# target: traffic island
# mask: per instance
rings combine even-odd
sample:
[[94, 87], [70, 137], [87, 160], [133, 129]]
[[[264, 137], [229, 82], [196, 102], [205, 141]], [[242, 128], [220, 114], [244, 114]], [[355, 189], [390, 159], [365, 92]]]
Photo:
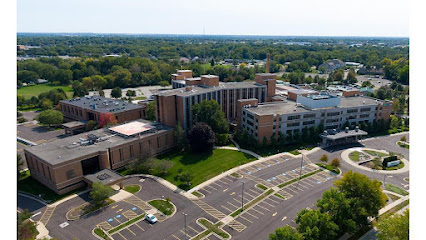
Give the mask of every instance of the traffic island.
[[159, 222], [165, 221], [167, 219], [171, 217], [175, 214], [177, 210], [176, 206], [172, 203], [170, 199], [166, 198], [166, 200], [161, 199], [157, 199], [151, 200], [147, 203], [150, 205], [154, 208], [157, 209], [158, 213], [155, 213], [156, 216]]

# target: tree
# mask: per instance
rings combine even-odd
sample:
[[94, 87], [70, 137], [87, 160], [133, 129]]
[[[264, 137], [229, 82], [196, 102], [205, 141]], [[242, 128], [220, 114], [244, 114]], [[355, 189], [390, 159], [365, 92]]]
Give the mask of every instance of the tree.
[[73, 79], [73, 72], [71, 70], [67, 69], [59, 69], [55, 71], [55, 80], [59, 81], [61, 84], [66, 85], [70, 83]]
[[154, 121], [156, 118], [155, 110], [155, 106], [154, 102], [151, 102], [147, 104], [146, 113], [146, 119], [152, 121]]
[[338, 158], [334, 158], [331, 162], [331, 166], [335, 168], [337, 168], [341, 166], [341, 163], [339, 159]]
[[287, 225], [286, 227], [280, 228], [275, 229], [275, 233], [270, 234], [269, 236], [269, 240], [302, 240], [304, 239], [302, 234], [301, 234], [295, 229]]
[[116, 87], [112, 89], [111, 92], [111, 97], [115, 98], [119, 98], [122, 97], [122, 91], [120, 87]]
[[328, 156], [325, 154], [323, 154], [320, 159], [321, 162], [327, 163], [328, 161]]
[[22, 82], [25, 83], [35, 83], [40, 77], [37, 73], [33, 71], [23, 70], [17, 72], [17, 79]]
[[38, 117], [38, 121], [43, 124], [46, 124], [50, 126], [53, 124], [55, 124], [55, 125], [63, 123], [63, 115], [60, 111], [54, 110], [46, 110], [42, 112], [41, 112]]
[[181, 174], [179, 179], [187, 185], [189, 185], [187, 186], [191, 185], [191, 182], [194, 177], [193, 173], [189, 172], [186, 172]]
[[114, 114], [110, 113], [101, 113], [99, 117], [99, 125], [102, 129], [105, 126], [109, 126], [117, 124], [117, 120]]
[[192, 111], [194, 118], [195, 122], [204, 122], [212, 128], [214, 132], [219, 133], [227, 133], [229, 130], [229, 125], [221, 108], [219, 104], [214, 100], [204, 100], [200, 103], [194, 104], [192, 107]]
[[161, 87], [166, 87], [170, 85], [171, 84], [167, 81], [160, 81], [159, 84]]
[[316, 205], [320, 210], [321, 212], [325, 213], [329, 213], [331, 217], [333, 222], [339, 226], [339, 232], [342, 234], [347, 232], [352, 233], [356, 231], [356, 222], [352, 218], [353, 211], [352, 206], [352, 201], [346, 197], [344, 193], [339, 191], [335, 188], [331, 188], [330, 190], [327, 190], [323, 193], [322, 198], [317, 201]]
[[89, 120], [85, 128], [87, 132], [88, 131], [91, 131], [97, 129], [99, 126], [97, 122], [93, 120]]
[[40, 104], [40, 108], [41, 106], [42, 110], [46, 110], [52, 108], [53, 104], [53, 102], [51, 100], [47, 99], [43, 99]]
[[73, 97], [83, 97], [89, 94], [89, 93], [88, 89], [81, 85], [80, 85], [73, 87]]
[[101, 90], [106, 86], [107, 82], [105, 78], [99, 75], [95, 75], [91, 77], [91, 78], [93, 82], [94, 87], [98, 90]]
[[201, 122], [197, 122], [188, 133], [188, 140], [192, 150], [196, 152], [208, 152], [212, 150], [214, 146], [215, 140], [215, 134], [210, 126], [205, 123]]
[[130, 97], [134, 96], [132, 97], [136, 96], [136, 91], [132, 90], [129, 89], [128, 91], [127, 89], [126, 96]]
[[211, 67], [213, 67], [215, 64], [215, 62], [213, 58], [212, 58], [210, 62]]
[[395, 214], [391, 216], [379, 221], [376, 225], [378, 231], [377, 236], [379, 240], [386, 240], [390, 239], [399, 240], [408, 240], [409, 238], [409, 210], [407, 209], [402, 215], [400, 214]]
[[101, 205], [107, 199], [114, 194], [114, 190], [111, 187], [104, 185], [100, 182], [96, 182], [92, 184], [92, 189], [89, 194], [89, 197], [94, 201], [92, 202], [96, 205]]
[[20, 154], [17, 154], [17, 175], [18, 181], [21, 177], [21, 170], [24, 164], [24, 162]]
[[173, 166], [173, 162], [169, 160], [159, 160], [156, 165], [157, 165], [157, 167], [161, 170], [161, 174], [164, 175], [168, 172], [166, 171]]
[[403, 135], [400, 139], [400, 141], [406, 142], [406, 137], [404, 136]]
[[187, 143], [186, 144], [186, 139], [184, 130], [183, 129], [178, 122], [175, 127], [174, 136], [175, 138], [176, 148], [180, 150], [184, 149]]
[[355, 72], [353, 69], [350, 69], [348, 72], [346, 80], [349, 84], [353, 84], [357, 82], [357, 80]]
[[378, 215], [378, 211], [385, 205], [387, 197], [382, 191], [381, 187], [381, 183], [375, 179], [371, 180], [366, 176], [356, 172], [349, 171], [344, 174], [342, 178], [338, 180], [334, 183], [337, 187], [339, 191], [344, 193], [346, 197], [352, 201], [352, 208], [354, 209], [352, 219], [360, 226], [367, 224], [367, 217], [375, 217]]
[[32, 216], [32, 213], [27, 210], [29, 209], [25, 209], [24, 211], [20, 213], [18, 211], [17, 216], [17, 224], [18, 240], [22, 240], [35, 239], [35, 238], [38, 233], [35, 222], [31, 221], [30, 217]]
[[82, 86], [85, 88], [89, 90], [92, 90], [94, 87], [94, 83], [91, 77], [84, 77], [82, 81]]
[[319, 209], [311, 210], [304, 209], [299, 212], [295, 222], [298, 224], [297, 230], [302, 234], [306, 240], [332, 240], [336, 239], [338, 230], [338, 225], [332, 221], [331, 216], [327, 213], [322, 213]]
[[99, 92], [98, 90], [99, 96], [104, 97], [105, 95], [104, 91], [103, 90], [99, 90]]

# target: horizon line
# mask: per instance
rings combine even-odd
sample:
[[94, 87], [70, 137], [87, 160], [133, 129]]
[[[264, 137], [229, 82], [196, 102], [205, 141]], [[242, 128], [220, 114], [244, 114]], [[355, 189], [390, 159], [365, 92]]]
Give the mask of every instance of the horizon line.
[[240, 34], [201, 34], [179, 33], [107, 33], [85, 32], [18, 32], [17, 30], [17, 34], [90, 34], [103, 35], [101, 34], [108, 35], [163, 35], [186, 36], [229, 36], [252, 37], [304, 37], [337, 38], [408, 38], [409, 40], [409, 36], [373, 36], [361, 35], [357, 36], [343, 35], [290, 35], [262, 35]]

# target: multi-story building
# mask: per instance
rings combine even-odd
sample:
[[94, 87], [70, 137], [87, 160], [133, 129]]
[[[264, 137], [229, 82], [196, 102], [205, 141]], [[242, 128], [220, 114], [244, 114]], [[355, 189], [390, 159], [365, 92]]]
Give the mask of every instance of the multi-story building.
[[64, 100], [60, 101], [60, 110], [63, 114], [65, 120], [78, 121], [84, 121], [93, 120], [99, 122], [101, 114], [106, 113], [110, 113], [114, 115], [118, 123], [121, 123], [135, 120], [145, 118], [145, 112], [146, 106], [139, 105], [126, 102], [122, 100], [115, 99], [111, 99], [99, 96], [86, 96], [86, 97]]
[[[219, 82], [219, 77], [212, 75], [203, 75], [198, 78], [192, 78], [192, 73], [184, 72], [189, 78], [182, 77], [182, 74], [172, 74], [172, 82], [175, 89], [158, 92], [154, 97], [156, 112], [156, 120], [168, 126], [174, 127], [178, 121], [184, 129], [190, 129], [194, 118], [191, 109], [193, 105], [207, 99], [217, 101], [225, 115], [226, 118], [231, 121], [236, 120], [238, 113], [237, 101], [241, 99], [246, 99], [257, 98], [259, 103], [270, 101], [275, 94], [276, 75], [267, 73], [257, 74], [254, 82], [229, 82], [227, 83]], [[185, 80], [173, 80], [177, 78], [181, 78]]]
[[325, 129], [342, 129], [346, 121], [353, 127], [362, 123], [371, 123], [375, 120], [384, 119], [389, 119], [392, 109], [392, 102], [380, 100], [362, 96], [344, 97], [320, 94], [319, 95], [297, 96], [297, 101], [292, 101], [271, 103], [259, 104], [253, 102], [248, 106], [242, 106], [241, 123], [241, 127], [245, 129], [259, 141], [261, 142], [265, 136], [268, 140], [273, 136], [278, 137], [279, 132], [285, 135], [299, 133], [306, 127], [319, 126], [321, 123]]
[[171, 149], [174, 145], [173, 129], [158, 123], [154, 123], [143, 120], [140, 120], [112, 127], [100, 129], [77, 135], [55, 140], [51, 142], [31, 147], [24, 149], [25, 158], [32, 177], [58, 194], [62, 194], [92, 183], [97, 178], [93, 175], [100, 173], [102, 176], [97, 180], [106, 180], [107, 175], [111, 176], [110, 180], [117, 180], [118, 174], [113, 172], [102, 174], [104, 172], [122, 167], [132, 160], [144, 155], [155, 155]]

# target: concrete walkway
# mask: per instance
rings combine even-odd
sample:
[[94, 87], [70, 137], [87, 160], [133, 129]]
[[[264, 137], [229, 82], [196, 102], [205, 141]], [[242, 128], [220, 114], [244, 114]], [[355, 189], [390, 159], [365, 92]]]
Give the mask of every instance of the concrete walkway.
[[52, 238], [48, 235], [49, 233], [49, 232], [43, 223], [39, 222], [37, 222], [36, 228], [39, 233], [36, 237], [36, 239], [50, 239]]
[[119, 192], [109, 198], [113, 200], [116, 202], [118, 202], [129, 197], [133, 195], [133, 194], [130, 193], [124, 190], [120, 189]]
[[404, 167], [400, 169], [388, 171], [384, 170], [374, 170], [370, 168], [363, 166], [358, 165], [358, 163], [353, 161], [349, 158], [349, 154], [354, 151], [365, 150], [371, 150], [386, 153], [388, 154], [388, 152], [384, 150], [380, 150], [367, 148], [363, 148], [357, 147], [358, 148], [353, 148], [347, 149], [341, 153], [341, 157], [344, 161], [353, 166], [360, 169], [376, 173], [389, 174], [400, 174], [409, 171], [409, 163], [404, 157], [400, 160], [404, 163]]

